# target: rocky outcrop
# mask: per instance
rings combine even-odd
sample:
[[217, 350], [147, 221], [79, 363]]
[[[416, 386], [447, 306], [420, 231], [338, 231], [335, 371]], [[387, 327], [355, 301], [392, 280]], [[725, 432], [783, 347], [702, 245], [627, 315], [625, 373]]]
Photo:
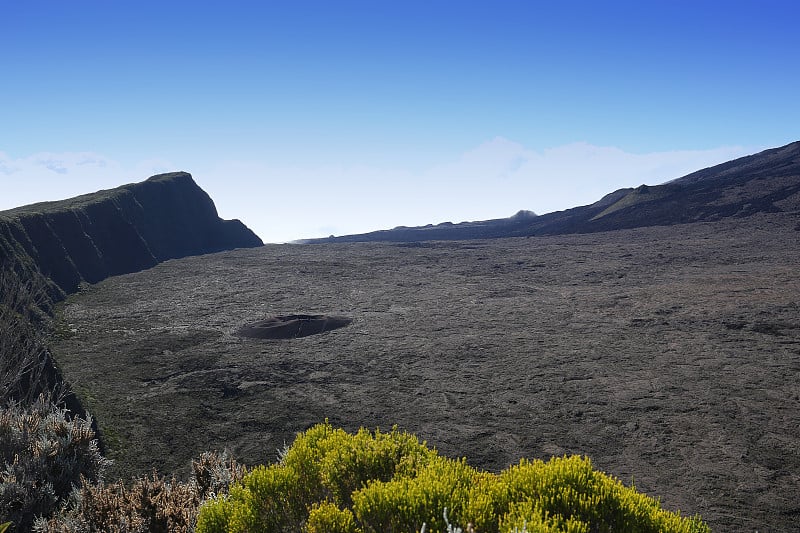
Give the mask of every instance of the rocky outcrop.
[[40, 203], [0, 212], [0, 264], [12, 268], [24, 277], [38, 270], [51, 281], [55, 298], [74, 292], [82, 282], [94, 283], [110, 276], [142, 270], [169, 259], [216, 252], [235, 248], [262, 246], [262, 241], [239, 220], [220, 220], [212, 200], [194, 181], [189, 173], [179, 172], [154, 176], [145, 181], [62, 201]]

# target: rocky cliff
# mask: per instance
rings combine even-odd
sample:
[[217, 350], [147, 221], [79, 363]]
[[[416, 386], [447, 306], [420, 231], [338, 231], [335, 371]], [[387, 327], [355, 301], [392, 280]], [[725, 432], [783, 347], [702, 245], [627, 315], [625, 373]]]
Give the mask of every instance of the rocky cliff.
[[145, 181], [62, 201], [39, 203], [0, 212], [0, 265], [9, 266], [24, 276], [38, 270], [51, 280], [56, 299], [77, 290], [81, 282], [95, 283], [107, 277], [149, 268], [164, 260], [237, 248], [261, 246], [263, 242], [239, 220], [220, 220], [212, 200], [194, 181], [189, 173], [178, 172], [153, 176]]

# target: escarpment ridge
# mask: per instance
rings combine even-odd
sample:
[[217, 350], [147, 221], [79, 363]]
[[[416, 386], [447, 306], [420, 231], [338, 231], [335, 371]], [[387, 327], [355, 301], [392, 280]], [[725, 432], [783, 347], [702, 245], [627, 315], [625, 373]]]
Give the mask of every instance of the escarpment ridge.
[[184, 171], [153, 176], [144, 181], [59, 201], [38, 203], [0, 212], [0, 265], [13, 268], [25, 278], [37, 270], [51, 280], [56, 299], [77, 290], [82, 282], [94, 283], [111, 276], [143, 270], [165, 260], [238, 248], [262, 246], [262, 241], [239, 220], [223, 220], [218, 215], [213, 201], [194, 181], [191, 175]]

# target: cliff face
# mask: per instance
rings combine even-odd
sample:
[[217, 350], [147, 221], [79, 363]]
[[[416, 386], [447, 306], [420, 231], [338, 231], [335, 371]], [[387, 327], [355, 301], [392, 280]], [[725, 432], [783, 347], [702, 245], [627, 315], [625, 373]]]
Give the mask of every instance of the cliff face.
[[40, 203], [0, 212], [0, 264], [9, 265], [24, 276], [38, 269], [53, 282], [56, 297], [76, 291], [81, 282], [95, 283], [107, 277], [149, 268], [164, 260], [237, 248], [261, 246], [263, 242], [239, 220], [220, 220], [212, 200], [194, 181], [189, 173], [180, 172], [154, 176], [143, 182], [56, 202]]

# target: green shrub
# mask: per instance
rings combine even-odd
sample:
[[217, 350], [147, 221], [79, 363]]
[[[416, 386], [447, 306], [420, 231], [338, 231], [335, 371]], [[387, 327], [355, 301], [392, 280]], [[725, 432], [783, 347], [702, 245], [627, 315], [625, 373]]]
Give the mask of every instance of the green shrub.
[[[306, 514], [305, 494], [315, 487], [303, 484], [302, 479], [294, 469], [275, 465], [267, 467], [257, 467], [244, 478], [242, 484], [231, 489], [228, 500], [231, 504], [230, 522], [228, 529], [234, 531], [276, 531], [299, 530], [299, 526]], [[202, 522], [198, 521], [198, 530], [202, 531]]]
[[589, 458], [573, 457], [552, 458], [549, 462], [523, 460], [517, 465], [509, 468], [499, 475], [499, 483], [494, 487], [496, 507], [503, 519], [499, 523], [501, 531], [507, 531], [522, 527], [527, 522], [529, 532], [533, 524], [541, 524], [556, 531], [592, 531], [603, 532], [622, 531], [640, 533], [668, 531], [673, 532], [695, 532], [707, 531], [707, 527], [698, 519], [687, 520], [674, 513], [663, 510], [658, 501], [625, 486], [615, 478], [594, 470]]
[[389, 481], [375, 481], [353, 495], [353, 511], [365, 532], [410, 531], [418, 531], [425, 523], [431, 531], [445, 530], [443, 509], [448, 508], [451, 518], [457, 523], [467, 523], [465, 511], [468, 506], [473, 487], [478, 486], [480, 475], [478, 471], [466, 464], [465, 460], [452, 460], [436, 456], [412, 477], [400, 476]]
[[244, 478], [241, 484], [232, 488], [230, 494], [204, 506], [198, 520], [198, 531], [299, 531], [308, 519], [311, 508], [317, 503], [330, 502], [342, 507], [349, 507], [353, 492], [372, 480], [388, 480], [403, 472], [412, 472], [432, 454], [415, 436], [394, 429], [388, 434], [377, 430], [373, 433], [363, 429], [353, 435], [334, 428], [327, 422], [313, 427], [299, 435], [277, 464], [257, 467]]
[[372, 433], [364, 428], [352, 435], [333, 427], [328, 422], [315, 426], [300, 434], [281, 460], [281, 466], [295, 471], [308, 490], [300, 496], [308, 504], [325, 499], [330, 499], [341, 506], [350, 506], [352, 492], [373, 480], [389, 480], [400, 470], [413, 470], [418, 463], [430, 455], [430, 451], [414, 436], [394, 429], [389, 433], [382, 433], [379, 429]]
[[356, 533], [358, 531], [353, 513], [348, 509], [341, 509], [333, 503], [325, 502], [316, 504], [311, 508], [305, 530], [306, 533]]
[[443, 458], [412, 435], [393, 429], [391, 433], [360, 431], [352, 436], [325, 423], [301, 433], [276, 465], [257, 467], [227, 494], [208, 501], [201, 507], [197, 527], [198, 533], [261, 531], [290, 531], [360, 533], [383, 532], [460, 532], [459, 523], [469, 532], [532, 532], [587, 533], [621, 531], [638, 533], [659, 532], [707, 533], [710, 529], [698, 518], [687, 519], [662, 509], [657, 501], [594, 469], [589, 458], [575, 457], [552, 458], [549, 462], [524, 460], [498, 474], [481, 472], [464, 461]]
[[[361, 429], [354, 435], [350, 435], [338, 428], [324, 442], [324, 453], [318, 457], [321, 486], [325, 488], [326, 493], [338, 506], [352, 506], [352, 493], [365, 486], [370, 481], [388, 481], [397, 475], [405, 475], [416, 470], [420, 463], [424, 463], [431, 453], [415, 436], [395, 430], [390, 433], [382, 433], [377, 429], [373, 435], [367, 429]], [[287, 457], [287, 464], [291, 464], [291, 450]]]

